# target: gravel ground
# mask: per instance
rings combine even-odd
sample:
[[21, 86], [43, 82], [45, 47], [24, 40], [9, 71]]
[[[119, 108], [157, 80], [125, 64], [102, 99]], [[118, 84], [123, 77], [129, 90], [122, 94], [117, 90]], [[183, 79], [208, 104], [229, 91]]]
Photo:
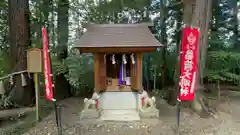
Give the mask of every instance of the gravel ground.
[[[79, 113], [81, 109], [82, 105], [82, 99], [71, 98], [66, 100], [62, 104], [64, 105], [63, 112], [63, 120], [64, 130], [63, 135], [175, 135], [176, 123], [176, 108], [168, 106], [164, 101], [160, 100], [158, 101], [160, 110], [160, 119], [153, 119], [143, 120], [140, 122], [103, 122], [95, 120], [89, 120], [79, 121]], [[212, 118], [204, 119], [200, 118], [195, 114], [191, 113], [188, 109], [182, 109], [181, 117], [180, 130], [180, 135], [240, 135], [240, 119], [239, 115], [240, 109], [239, 102], [240, 104], [240, 99], [234, 99], [230, 100], [224, 96], [224, 102], [221, 102], [218, 108], [219, 112], [218, 113], [217, 118]], [[23, 135], [56, 135], [55, 116], [54, 114], [51, 114], [41, 122], [34, 127]]]

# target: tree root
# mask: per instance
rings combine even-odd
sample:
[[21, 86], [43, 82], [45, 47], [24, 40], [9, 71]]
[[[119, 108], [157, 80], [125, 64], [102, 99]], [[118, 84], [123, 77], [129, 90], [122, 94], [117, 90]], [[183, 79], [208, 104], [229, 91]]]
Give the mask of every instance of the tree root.
[[190, 108], [195, 112], [201, 117], [203, 118], [214, 117], [216, 118], [216, 114], [217, 112], [215, 108], [214, 110], [214, 108], [210, 103], [209, 99], [201, 93], [197, 93], [199, 94], [196, 94], [195, 98], [190, 104]]
[[17, 108], [5, 110], [1, 110], [0, 113], [0, 120], [13, 119], [21, 117], [25, 115], [34, 111], [35, 111], [35, 108], [34, 107], [30, 108], [32, 107], [24, 107], [22, 108]]

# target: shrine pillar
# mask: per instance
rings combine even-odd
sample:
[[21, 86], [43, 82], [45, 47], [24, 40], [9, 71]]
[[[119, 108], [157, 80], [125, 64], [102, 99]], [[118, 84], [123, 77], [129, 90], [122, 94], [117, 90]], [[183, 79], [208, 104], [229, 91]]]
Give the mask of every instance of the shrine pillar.
[[145, 53], [136, 53], [135, 56], [136, 63], [135, 64], [131, 64], [131, 86], [132, 90], [138, 91], [140, 93], [143, 91], [142, 86], [142, 64], [143, 54]]
[[95, 92], [98, 92], [106, 90], [107, 83], [106, 82], [106, 66], [105, 62], [104, 53], [95, 53], [94, 56], [94, 84]]

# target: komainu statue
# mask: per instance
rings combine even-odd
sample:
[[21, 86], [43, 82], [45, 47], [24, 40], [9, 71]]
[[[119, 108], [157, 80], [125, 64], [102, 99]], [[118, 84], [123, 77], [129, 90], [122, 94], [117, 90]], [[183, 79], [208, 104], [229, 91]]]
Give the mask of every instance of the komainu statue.
[[142, 108], [155, 108], [156, 106], [156, 100], [154, 96], [150, 97], [146, 91], [142, 91], [144, 92], [141, 94], [142, 105]]
[[100, 96], [99, 95], [98, 93], [94, 92], [91, 98], [90, 99], [86, 98], [84, 100], [84, 110], [89, 109], [97, 109], [98, 104], [98, 100]]
[[139, 111], [140, 117], [145, 118], [158, 118], [159, 116], [159, 112], [157, 108], [156, 107], [156, 98], [154, 96], [150, 97], [148, 93], [145, 91], [144, 90], [140, 96], [141, 101], [141, 105], [139, 109]]

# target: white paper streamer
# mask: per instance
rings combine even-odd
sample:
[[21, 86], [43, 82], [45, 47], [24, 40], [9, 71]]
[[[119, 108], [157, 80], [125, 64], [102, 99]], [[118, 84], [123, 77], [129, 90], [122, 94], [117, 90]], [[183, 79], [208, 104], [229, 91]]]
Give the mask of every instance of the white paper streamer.
[[134, 54], [132, 52], [131, 57], [132, 64], [135, 64]]
[[124, 53], [122, 56], [123, 63], [126, 64], [127, 64], [126, 55]]
[[116, 64], [115, 55], [113, 53], [112, 58], [112, 64]]

